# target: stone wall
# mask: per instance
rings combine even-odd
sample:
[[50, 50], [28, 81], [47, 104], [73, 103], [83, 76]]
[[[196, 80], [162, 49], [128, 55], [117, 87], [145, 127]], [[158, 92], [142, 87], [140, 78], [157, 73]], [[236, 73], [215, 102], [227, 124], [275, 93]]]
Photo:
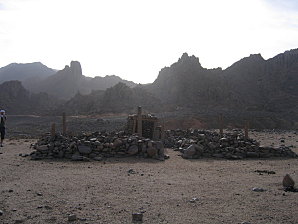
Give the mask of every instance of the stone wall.
[[222, 138], [217, 132], [213, 132], [201, 130], [170, 130], [166, 132], [165, 147], [169, 147], [179, 151], [182, 153], [182, 157], [186, 159], [209, 158], [241, 159], [248, 158], [260, 158], [283, 157], [288, 157], [293, 158], [298, 157], [290, 148], [283, 146], [277, 148], [261, 146], [256, 140], [250, 139], [245, 139], [242, 133], [237, 131], [232, 133], [225, 133]]
[[133, 135], [128, 136], [123, 132], [114, 132], [110, 133], [102, 132], [103, 133], [96, 132], [91, 134], [83, 134], [79, 136], [70, 136], [56, 135], [54, 136], [46, 135], [37, 141], [37, 143], [32, 146], [34, 150], [30, 155], [33, 160], [44, 159], [52, 159], [56, 158], [65, 159], [69, 159], [77, 161], [102, 160], [103, 158], [116, 157], [122, 157], [135, 156], [163, 160], [168, 157], [164, 155], [164, 147], [162, 142], [143, 138]]

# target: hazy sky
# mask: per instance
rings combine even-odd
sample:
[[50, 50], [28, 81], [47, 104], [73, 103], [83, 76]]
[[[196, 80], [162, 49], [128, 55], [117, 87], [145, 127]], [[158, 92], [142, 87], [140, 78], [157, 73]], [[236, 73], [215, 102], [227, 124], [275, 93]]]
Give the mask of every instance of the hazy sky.
[[152, 82], [157, 76], [160, 69], [173, 63], [185, 52], [196, 55], [205, 68], [221, 67], [226, 68], [236, 61], [253, 53], [261, 53], [265, 59], [272, 57], [281, 52], [298, 47], [298, 0], [293, 0], [0, 0], [0, 68], [12, 62], [24, 63], [39, 61], [52, 68], [61, 69], [72, 60], [77, 60], [81, 62], [84, 76], [102, 76], [114, 74], [126, 79], [143, 83]]

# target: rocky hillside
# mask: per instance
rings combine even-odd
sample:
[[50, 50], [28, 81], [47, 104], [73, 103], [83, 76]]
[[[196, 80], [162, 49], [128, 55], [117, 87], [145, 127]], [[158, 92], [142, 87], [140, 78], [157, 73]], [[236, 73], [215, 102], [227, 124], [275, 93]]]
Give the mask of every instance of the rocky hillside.
[[190, 56], [185, 53], [177, 62], [161, 70], [155, 82], [145, 87], [149, 91], [157, 97], [161, 99], [164, 104], [173, 104], [179, 106], [189, 107], [205, 111], [218, 109], [222, 110], [243, 111], [250, 110], [275, 112], [288, 111], [297, 111], [298, 93], [298, 48], [276, 56], [265, 61], [260, 54], [252, 55], [237, 62], [225, 70], [219, 68], [215, 69], [206, 69], [201, 66], [199, 59], [194, 56]]
[[197, 106], [219, 105], [223, 104], [226, 99], [227, 92], [225, 88], [222, 88], [223, 82], [222, 70], [220, 68], [214, 69], [206, 69], [201, 66], [199, 59], [194, 56], [190, 56], [185, 52], [180, 59], [169, 67], [166, 67], [162, 69], [154, 83], [145, 87], [146, 88], [157, 97], [161, 99], [163, 103], [179, 106], [187, 106], [192, 107]]
[[55, 74], [46, 78], [40, 82], [36, 85], [28, 86], [29, 90], [36, 93], [41, 92], [45, 92], [58, 98], [63, 99], [69, 99], [76, 95], [75, 94], [79, 92], [85, 95], [90, 94], [92, 90], [104, 90], [115, 85], [119, 82], [123, 82], [132, 87], [136, 85], [132, 82], [124, 80], [117, 76], [113, 76], [97, 77], [93, 78], [84, 76], [82, 73], [82, 69], [80, 63], [76, 61], [72, 61], [69, 67], [67, 64], [64, 69], [59, 71]]
[[81, 93], [77, 93], [74, 97], [65, 103], [58, 111], [65, 111], [69, 114], [89, 114], [116, 113], [128, 113], [135, 112], [136, 106], [142, 105], [145, 110], [152, 111], [156, 111], [160, 109], [161, 102], [155, 97], [150, 93], [145, 90], [139, 86], [132, 88], [123, 83], [119, 83], [114, 86], [104, 91], [98, 90], [86, 95], [82, 95]]
[[104, 77], [97, 76], [93, 78], [82, 75], [82, 69], [80, 63], [76, 61], [72, 61], [69, 67], [67, 64], [64, 69], [59, 71], [49, 68], [39, 62], [23, 64], [12, 63], [0, 69], [0, 83], [7, 81], [17, 80], [22, 82], [23, 86], [31, 92], [37, 93], [44, 92], [61, 99], [69, 99], [74, 96], [78, 92], [85, 94], [90, 94], [92, 90], [105, 90], [115, 85], [120, 82], [124, 83], [130, 87], [136, 86], [135, 82], [124, 80], [117, 76], [113, 75], [108, 75]]
[[45, 93], [33, 94], [31, 93], [23, 87], [20, 81], [8, 81], [0, 84], [0, 105], [1, 109], [5, 109], [8, 114], [46, 114], [51, 113], [53, 109], [58, 107], [61, 102]]
[[[0, 105], [16, 113], [38, 113], [50, 110], [54, 115], [63, 111], [72, 114], [135, 113], [135, 108], [140, 105], [146, 110], [153, 112], [165, 112], [174, 113], [176, 120], [178, 115], [186, 111], [188, 115], [192, 114], [199, 115], [198, 121], [202, 122], [202, 117], [206, 118], [203, 123], [214, 123], [214, 119], [219, 113], [223, 113], [228, 121], [233, 124], [244, 119], [250, 119], [261, 124], [262, 128], [271, 127], [276, 128], [281, 127], [285, 128], [298, 127], [298, 48], [278, 55], [266, 61], [260, 54], [254, 54], [240, 60], [224, 70], [220, 68], [208, 69], [202, 67], [198, 58], [184, 53], [180, 59], [169, 67], [163, 67], [154, 83], [146, 85], [136, 85], [132, 82], [124, 81], [116, 76], [97, 77], [93, 78], [83, 76], [81, 66], [79, 62], [74, 61], [62, 70], [41, 80], [38, 85], [34, 84], [30, 88], [35, 94], [30, 93], [18, 82], [3, 83], [0, 90], [1, 96]], [[63, 106], [56, 98], [65, 99]], [[57, 98], [49, 97], [51, 95]]]
[[35, 62], [33, 63], [29, 63], [23, 64], [13, 63], [1, 68], [0, 69], [0, 83], [7, 81], [13, 80], [17, 80], [21, 81], [25, 83], [36, 82], [56, 73], [57, 72], [53, 69], [49, 68], [41, 63], [39, 62]]

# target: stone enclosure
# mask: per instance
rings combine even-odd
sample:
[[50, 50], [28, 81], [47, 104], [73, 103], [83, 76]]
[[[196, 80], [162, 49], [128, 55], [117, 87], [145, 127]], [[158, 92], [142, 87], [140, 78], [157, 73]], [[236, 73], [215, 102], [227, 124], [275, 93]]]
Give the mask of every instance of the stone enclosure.
[[96, 132], [89, 134], [82, 134], [78, 136], [66, 135], [66, 117], [64, 112], [63, 117], [63, 130], [62, 134], [56, 134], [55, 129], [55, 124], [52, 125], [51, 134], [45, 135], [32, 146], [36, 150], [31, 153], [31, 158], [36, 160], [39, 159], [48, 159], [61, 158], [70, 159], [76, 161], [102, 160], [102, 158], [135, 156], [163, 160], [170, 157], [165, 155], [164, 146], [181, 152], [182, 157], [186, 159], [211, 158], [233, 159], [256, 158], [261, 158], [284, 157], [295, 158], [298, 156], [288, 147], [282, 146], [277, 148], [262, 146], [255, 140], [248, 138], [248, 125], [245, 126], [244, 135], [241, 131], [236, 130], [231, 133], [223, 133], [222, 122], [222, 115], [220, 121], [220, 133], [203, 130], [171, 130], [163, 131], [162, 127], [158, 125], [158, 118], [150, 114], [142, 115], [142, 108], [139, 106], [137, 114], [128, 116], [126, 131], [114, 132]]
[[277, 148], [262, 146], [255, 140], [245, 137], [242, 132], [236, 131], [232, 133], [226, 133], [221, 137], [220, 133], [201, 130], [170, 130], [166, 132], [165, 142], [165, 146], [181, 152], [183, 158], [187, 159], [210, 158], [238, 159], [251, 158], [261, 158], [284, 157], [295, 158], [298, 156], [288, 147], [282, 146]]
[[217, 132], [213, 132], [202, 130], [169, 130], [165, 132], [164, 144], [162, 141], [154, 141], [148, 138], [140, 137], [136, 135], [130, 135], [123, 131], [110, 133], [106, 132], [97, 132], [90, 134], [83, 134], [79, 136], [66, 136], [58, 134], [54, 136], [46, 135], [39, 140], [32, 147], [36, 150], [30, 154], [31, 158], [35, 160], [40, 159], [50, 159], [59, 158], [70, 159], [76, 161], [100, 160], [111, 157], [122, 157], [135, 156], [141, 158], [150, 158], [162, 160], [169, 158], [165, 153], [164, 147], [173, 149], [176, 151], [180, 151], [183, 158], [186, 159], [212, 158], [231, 159], [260, 158], [272, 158], [276, 157], [293, 158], [297, 158], [297, 156], [290, 148], [283, 146], [277, 148], [262, 146], [256, 141], [245, 137], [241, 132], [225, 133], [222, 138]]
[[42, 159], [52, 159], [56, 158], [65, 159], [70, 159], [76, 161], [84, 161], [95, 160], [99, 161], [104, 158], [115, 157], [122, 157], [135, 156], [163, 160], [168, 157], [164, 153], [164, 148], [161, 141], [153, 141], [149, 139], [136, 136], [137, 135], [128, 135], [124, 132], [114, 132], [110, 133], [104, 132], [97, 132], [90, 134], [83, 134], [79, 136], [66, 136], [58, 134], [53, 136], [49, 135], [45, 135], [32, 146], [36, 150], [30, 154], [31, 158], [35, 160]]

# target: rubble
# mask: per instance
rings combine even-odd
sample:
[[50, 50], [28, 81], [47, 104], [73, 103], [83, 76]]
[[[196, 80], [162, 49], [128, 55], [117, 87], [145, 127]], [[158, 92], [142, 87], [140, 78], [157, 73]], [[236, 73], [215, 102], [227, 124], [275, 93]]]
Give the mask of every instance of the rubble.
[[210, 158], [238, 159], [251, 158], [264, 158], [281, 157], [296, 158], [297, 154], [290, 149], [289, 147], [283, 146], [277, 148], [261, 146], [257, 141], [249, 138], [245, 138], [242, 132], [236, 131], [230, 133], [226, 133], [221, 137], [217, 132], [213, 132], [204, 130], [199, 130], [170, 130], [166, 131], [165, 136], [165, 147], [174, 149], [181, 152], [183, 158], [187, 159]]
[[115, 157], [122, 157], [135, 156], [163, 160], [168, 157], [164, 155], [164, 147], [162, 142], [152, 140], [134, 135], [128, 135], [124, 132], [96, 132], [89, 134], [83, 134], [79, 136], [68, 136], [57, 134], [53, 136], [49, 135], [45, 135], [32, 146], [35, 150], [30, 155], [32, 160], [45, 159], [52, 159], [56, 158], [65, 159], [70, 159], [76, 161], [87, 161], [94, 160], [99, 161], [104, 158]]

